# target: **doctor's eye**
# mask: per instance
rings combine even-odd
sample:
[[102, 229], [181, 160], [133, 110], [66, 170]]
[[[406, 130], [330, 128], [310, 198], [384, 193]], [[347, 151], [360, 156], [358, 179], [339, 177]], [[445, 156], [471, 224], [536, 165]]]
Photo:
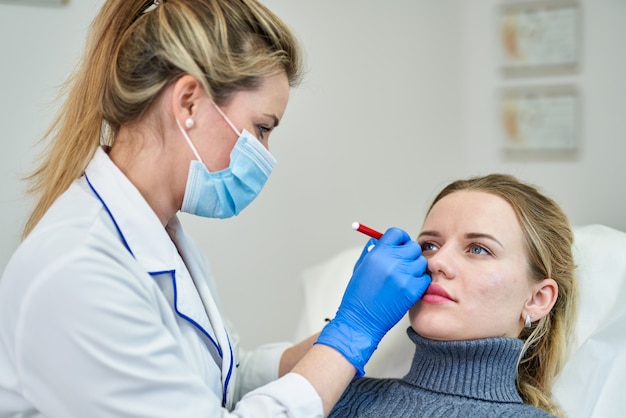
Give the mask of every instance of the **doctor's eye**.
[[259, 136], [259, 139], [265, 139], [265, 134], [270, 132], [272, 129], [269, 127], [262, 125], [258, 125], [257, 128]]

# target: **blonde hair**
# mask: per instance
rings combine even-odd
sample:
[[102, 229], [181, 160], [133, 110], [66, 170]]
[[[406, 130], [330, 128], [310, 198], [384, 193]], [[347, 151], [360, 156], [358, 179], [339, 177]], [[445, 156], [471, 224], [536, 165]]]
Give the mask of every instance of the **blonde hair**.
[[493, 174], [485, 176], [456, 181], [445, 187], [435, 198], [429, 210], [442, 198], [457, 191], [466, 190], [480, 191], [501, 197], [509, 203], [517, 215], [524, 236], [531, 279], [538, 281], [551, 277], [558, 285], [557, 301], [549, 314], [528, 328], [524, 328], [519, 338], [525, 342], [518, 365], [517, 386], [523, 401], [559, 417], [564, 417], [564, 414], [552, 399], [552, 386], [565, 361], [576, 314], [578, 291], [574, 273], [576, 268], [572, 251], [574, 236], [567, 217], [556, 202], [539, 192], [537, 188], [506, 174]]
[[302, 74], [300, 49], [295, 37], [284, 23], [268, 9], [254, 0], [162, 0], [156, 8], [151, 8], [152, 0], [106, 0], [93, 22], [80, 65], [64, 86], [66, 99], [43, 139], [49, 141], [40, 159], [40, 164], [27, 179], [30, 183], [29, 192], [39, 197], [26, 223], [23, 236], [27, 236], [56, 199], [82, 174], [99, 146], [112, 144], [121, 125], [137, 120], [144, 114], [164, 88], [184, 74], [190, 74], [203, 84], [204, 88], [217, 104], [223, 104], [233, 92], [257, 88], [261, 78], [284, 71], [292, 88], [300, 82]]

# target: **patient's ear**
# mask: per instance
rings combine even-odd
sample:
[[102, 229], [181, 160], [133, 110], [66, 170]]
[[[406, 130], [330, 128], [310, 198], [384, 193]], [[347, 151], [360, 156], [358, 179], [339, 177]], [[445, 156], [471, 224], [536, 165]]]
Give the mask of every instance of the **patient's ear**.
[[533, 322], [542, 318], [550, 312], [556, 301], [558, 293], [558, 285], [554, 279], [547, 278], [531, 286], [532, 295], [531, 296], [525, 305], [525, 312], [532, 314], [531, 317]]

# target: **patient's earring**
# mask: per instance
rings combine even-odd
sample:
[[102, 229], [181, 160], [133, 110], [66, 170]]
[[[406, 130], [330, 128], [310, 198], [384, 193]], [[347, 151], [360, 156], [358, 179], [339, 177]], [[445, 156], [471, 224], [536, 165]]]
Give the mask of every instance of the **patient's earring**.
[[185, 126], [186, 128], [191, 129], [194, 125], [194, 120], [190, 117], [188, 117], [185, 121]]
[[530, 328], [532, 325], [531, 318], [532, 318], [536, 315], [532, 314], [527, 314], [525, 318], [525, 324], [524, 324], [526, 328]]

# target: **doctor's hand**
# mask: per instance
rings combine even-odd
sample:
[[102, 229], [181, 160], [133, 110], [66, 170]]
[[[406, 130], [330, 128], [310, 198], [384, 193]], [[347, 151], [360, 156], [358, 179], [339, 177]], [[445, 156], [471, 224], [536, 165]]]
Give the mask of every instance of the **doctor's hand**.
[[365, 256], [373, 249], [378, 241], [377, 239], [371, 238], [370, 238], [365, 245], [360, 255], [353, 268], [353, 273], [358, 269]]
[[[357, 376], [364, 375], [364, 367], [383, 337], [406, 313], [423, 294], [430, 283], [431, 277], [426, 273], [427, 261], [421, 254], [421, 248], [403, 229], [391, 228], [378, 240], [370, 240], [356, 265], [336, 315], [324, 328], [318, 338], [317, 343], [327, 345], [336, 349], [357, 368]], [[377, 244], [370, 251], [366, 250], [372, 242]]]

